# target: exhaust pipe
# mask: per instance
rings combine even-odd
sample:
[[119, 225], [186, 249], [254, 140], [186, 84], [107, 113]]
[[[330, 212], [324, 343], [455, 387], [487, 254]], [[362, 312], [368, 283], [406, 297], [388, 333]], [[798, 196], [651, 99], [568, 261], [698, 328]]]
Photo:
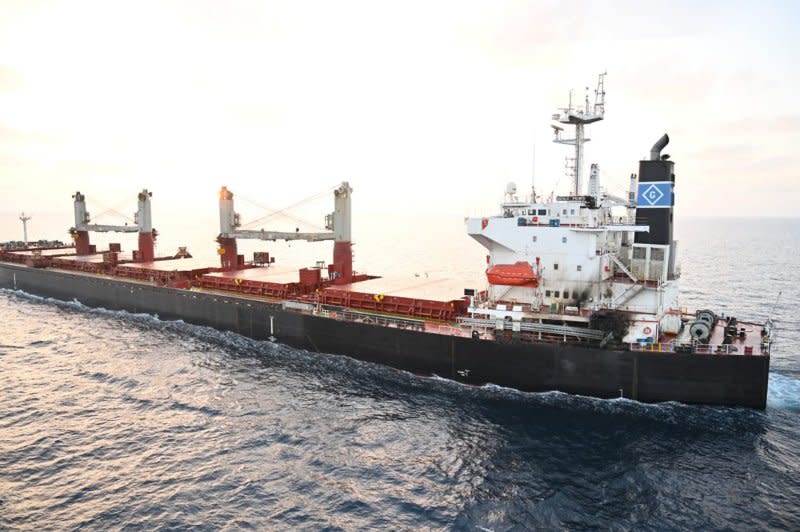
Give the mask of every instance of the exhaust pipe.
[[656, 161], [660, 159], [660, 153], [663, 148], [669, 143], [669, 138], [666, 133], [652, 146], [650, 154], [650, 160]]

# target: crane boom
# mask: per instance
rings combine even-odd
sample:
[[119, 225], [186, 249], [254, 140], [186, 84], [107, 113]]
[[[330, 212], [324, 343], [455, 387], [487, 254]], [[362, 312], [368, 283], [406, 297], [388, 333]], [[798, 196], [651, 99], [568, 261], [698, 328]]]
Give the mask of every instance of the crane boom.
[[313, 242], [334, 240], [334, 257], [329, 273], [340, 282], [349, 282], [352, 277], [351, 222], [351, 200], [352, 189], [347, 182], [342, 182], [340, 186], [334, 190], [334, 211], [325, 216], [325, 226], [328, 231], [320, 232], [288, 232], [265, 230], [240, 230], [241, 224], [240, 215], [234, 211], [234, 194], [224, 186], [220, 189], [219, 198], [220, 232], [217, 238], [222, 267], [227, 270], [235, 270], [243, 266], [243, 256], [238, 255], [238, 248], [236, 242], [237, 238], [271, 241], [283, 240], [288, 241], [301, 240]]
[[86, 197], [78, 191], [73, 195], [75, 223], [70, 232], [75, 242], [77, 255], [88, 255], [93, 253], [93, 247], [90, 243], [89, 232], [106, 232], [139, 233], [138, 249], [134, 260], [148, 262], [154, 260], [154, 245], [156, 232], [152, 227], [152, 223], [150, 199], [153, 194], [144, 188], [138, 195], [138, 209], [134, 216], [135, 225], [120, 225], [90, 224], [91, 218], [89, 213], [86, 209]]

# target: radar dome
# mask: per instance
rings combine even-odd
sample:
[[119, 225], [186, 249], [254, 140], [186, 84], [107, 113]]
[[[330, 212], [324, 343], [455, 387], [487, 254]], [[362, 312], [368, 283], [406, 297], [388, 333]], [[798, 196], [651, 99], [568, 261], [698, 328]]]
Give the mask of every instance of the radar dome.
[[506, 187], [506, 194], [511, 195], [515, 195], [517, 191], [516, 183], [512, 182], [509, 182]]

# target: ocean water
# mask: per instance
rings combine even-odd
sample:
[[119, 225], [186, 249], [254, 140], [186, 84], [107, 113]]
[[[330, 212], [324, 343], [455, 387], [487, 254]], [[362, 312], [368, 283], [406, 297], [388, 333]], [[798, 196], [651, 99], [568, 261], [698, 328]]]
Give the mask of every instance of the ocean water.
[[[178, 529], [363, 530], [367, 529], [546, 530], [800, 530], [800, 275], [794, 263], [800, 244], [800, 220], [693, 220], [677, 224], [685, 306], [711, 308], [744, 318], [775, 318], [778, 328], [766, 411], [675, 404], [645, 405], [627, 400], [599, 400], [553, 392], [534, 395], [491, 386], [475, 388], [362, 363], [342, 356], [321, 355], [154, 317], [86, 308], [78, 302], [57, 302], [7, 290], [0, 295], [0, 529]], [[453, 254], [450, 234], [432, 235], [415, 263], [438, 265], [437, 248]]]

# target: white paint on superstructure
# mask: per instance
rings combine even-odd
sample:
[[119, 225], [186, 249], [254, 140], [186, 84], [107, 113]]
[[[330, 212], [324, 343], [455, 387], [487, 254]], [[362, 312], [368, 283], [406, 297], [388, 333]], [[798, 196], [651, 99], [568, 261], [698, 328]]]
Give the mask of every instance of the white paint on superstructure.
[[[670, 275], [670, 265], [677, 245], [634, 244], [634, 233], [650, 231], [647, 225], [636, 225], [637, 176], [632, 174], [630, 192], [627, 200], [606, 195], [601, 189], [599, 167], [592, 163], [587, 195], [582, 195], [580, 165], [575, 169], [576, 187], [572, 195], [541, 203], [532, 195], [529, 202], [519, 200], [514, 183], [507, 184], [499, 214], [481, 218], [467, 218], [467, 233], [488, 250], [487, 267], [514, 265], [521, 261], [529, 263], [537, 276], [537, 285], [512, 286], [499, 284], [489, 284], [486, 300], [470, 307], [471, 313], [498, 320], [548, 319], [583, 323], [592, 312], [603, 309], [622, 310], [632, 318], [632, 325], [625, 341], [653, 341], [662, 330], [673, 333], [681, 327], [678, 309], [678, 274]], [[602, 119], [604, 111], [602, 103], [590, 113], [588, 109], [576, 112], [571, 106], [553, 118], [563, 124], [573, 125], [582, 133], [583, 125]], [[554, 126], [558, 142], [576, 146], [576, 159], [582, 156], [581, 143], [588, 140], [579, 135], [570, 140], [560, 137], [563, 126]], [[523, 308], [522, 314], [506, 310], [509, 304]], [[616, 206], [626, 208], [623, 214], [611, 210]]]

